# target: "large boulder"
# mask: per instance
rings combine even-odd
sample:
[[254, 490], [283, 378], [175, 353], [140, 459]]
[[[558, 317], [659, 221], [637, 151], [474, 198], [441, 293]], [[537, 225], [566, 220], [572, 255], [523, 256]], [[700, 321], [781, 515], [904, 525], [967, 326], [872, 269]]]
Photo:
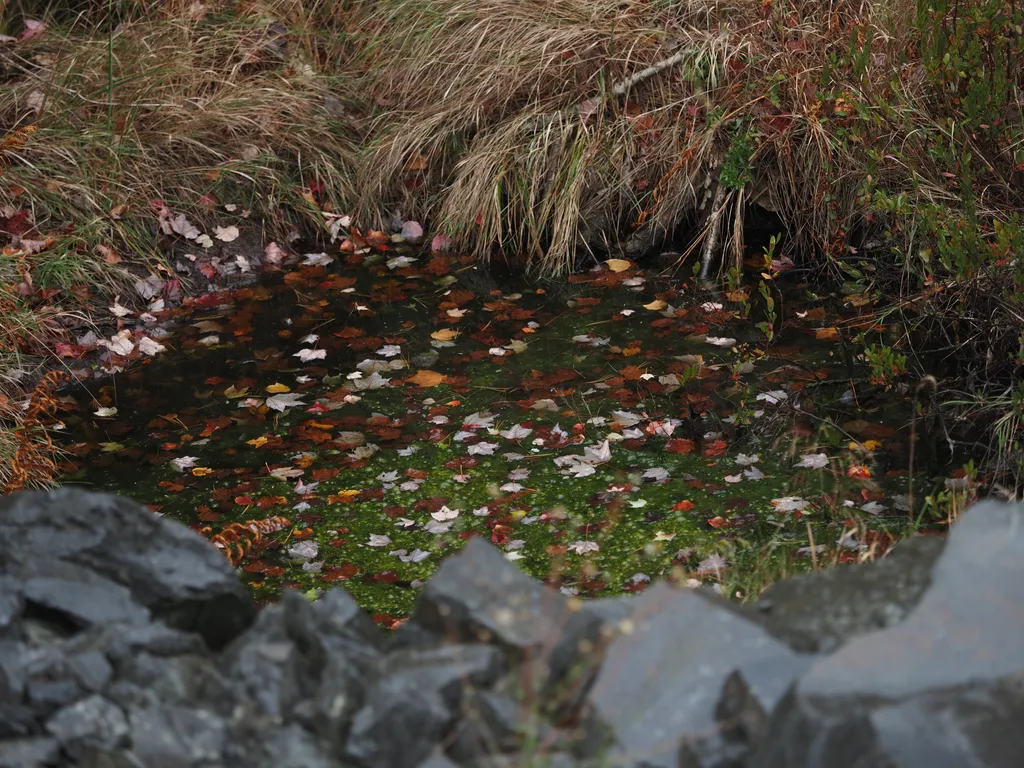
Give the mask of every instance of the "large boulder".
[[12, 613], [17, 610], [70, 630], [117, 621], [140, 622], [150, 616], [172, 627], [201, 635], [212, 649], [221, 648], [249, 625], [256, 615], [253, 602], [223, 556], [197, 534], [179, 524], [166, 520], [125, 498], [70, 488], [47, 492], [24, 492], [0, 498], [0, 579], [15, 581], [0, 603], [0, 633], [10, 622]]
[[839, 768], [879, 764], [896, 768], [924, 766], [997, 766], [1017, 764], [1024, 753], [1024, 730], [1012, 724], [1024, 721], [1024, 566], [1024, 506], [986, 502], [970, 508], [954, 528], [932, 571], [928, 588], [903, 621], [880, 630], [854, 637], [830, 654], [814, 661], [776, 708], [765, 729], [765, 739], [749, 763], [757, 768], [801, 766], [808, 768]]

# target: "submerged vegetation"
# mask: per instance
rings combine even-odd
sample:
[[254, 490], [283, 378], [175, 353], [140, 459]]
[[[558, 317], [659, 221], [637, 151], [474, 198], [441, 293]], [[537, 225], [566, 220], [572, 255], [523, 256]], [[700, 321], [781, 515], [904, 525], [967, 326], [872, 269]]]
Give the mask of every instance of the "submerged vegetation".
[[[447, 417], [457, 423], [528, 382], [532, 371], [569, 370], [589, 384], [611, 376], [645, 404], [648, 378], [688, 375], [673, 333], [738, 340], [733, 356], [696, 370], [731, 371], [703, 394], [726, 398], [729, 414], [743, 421], [738, 405], [775, 389], [792, 396], [808, 387], [800, 362], [770, 388], [743, 379], [782, 355], [795, 322], [809, 322], [848, 382], [851, 402], [869, 411], [871, 395], [898, 406], [900, 439], [880, 442], [899, 446], [910, 527], [953, 515], [979, 484], [985, 492], [1020, 498], [1024, 433], [1024, 7], [1003, 0], [302, 0], [210, 6], [200, 2], [0, 2], [0, 484], [7, 490], [56, 482], [72, 456], [61, 456], [51, 426], [84, 390], [80, 385], [52, 392], [62, 371], [91, 385], [142, 357], [153, 361], [129, 377], [216, 353], [219, 343], [162, 342], [183, 321], [218, 322], [202, 313], [223, 305], [234, 342], [245, 345], [255, 313], [243, 295], [216, 291], [250, 272], [287, 266], [293, 253], [314, 254], [287, 273], [280, 291], [303, 308], [292, 320], [351, 314], [346, 325], [404, 357], [427, 353], [390, 340], [409, 327], [372, 328], [380, 304], [420, 307], [401, 321], [441, 329], [470, 299], [442, 308], [438, 290], [458, 290], [476, 263], [548, 281], [528, 310], [507, 309], [517, 326], [503, 329], [502, 345], [529, 341], [516, 311], [562, 314], [571, 298], [555, 294], [573, 278], [640, 275], [665, 282], [643, 302], [668, 312], [640, 346], [614, 342], [622, 350], [636, 349], [646, 364], [602, 362], [615, 370], [583, 372], [595, 351], [572, 337], [605, 335], [563, 318], [537, 336], [554, 339], [548, 366], [538, 360], [504, 380], [510, 368], [495, 354], [437, 372], [458, 382], [408, 379], [405, 387], [448, 387], [437, 403], [460, 402]], [[803, 526], [800, 556], [765, 549], [773, 539], [762, 535], [729, 553], [747, 575], [836, 561], [844, 552], [831, 529], [820, 555], [813, 527]], [[279, 542], [284, 523], [228, 530], [227, 551]], [[585, 425], [584, 413], [610, 418], [577, 380], [555, 407]], [[800, 436], [800, 451], [838, 426], [838, 415], [803, 407], [779, 434], [809, 418], [818, 437]], [[688, 421], [719, 411], [653, 402], [639, 430], [666, 419]], [[607, 494], [609, 484], [644, 485], [630, 473], [659, 467], [636, 458], [584, 494]], [[974, 460], [940, 492], [921, 471]], [[851, 434], [822, 445], [832, 467], [840, 443], [854, 456], [873, 437]], [[345, 465], [346, 477], [330, 494], [368, 490], [371, 478]], [[119, 455], [117, 432], [68, 420]], [[244, 514], [216, 518], [240, 526], [285, 510], [242, 507]], [[723, 483], [716, 468], [678, 466], [701, 483]], [[422, 458], [445, 466], [450, 443], [431, 441]], [[829, 387], [811, 387], [818, 410], [838, 407]], [[242, 422], [273, 420], [274, 405], [252, 405]], [[551, 567], [550, 557], [525, 546], [535, 572]], [[877, 543], [883, 535], [860, 520], [857, 541]], [[384, 573], [383, 558], [358, 564], [361, 574]], [[112, 392], [96, 393], [95, 407], [119, 407]], [[338, 371], [299, 373], [324, 386]], [[395, 567], [405, 581], [420, 577], [415, 563]], [[510, 302], [511, 285], [495, 285], [495, 303]], [[228, 493], [232, 473], [221, 467], [213, 475]], [[317, 274], [340, 251], [345, 265]], [[483, 501], [467, 491], [461, 510]], [[410, 533], [404, 550], [425, 545]]]

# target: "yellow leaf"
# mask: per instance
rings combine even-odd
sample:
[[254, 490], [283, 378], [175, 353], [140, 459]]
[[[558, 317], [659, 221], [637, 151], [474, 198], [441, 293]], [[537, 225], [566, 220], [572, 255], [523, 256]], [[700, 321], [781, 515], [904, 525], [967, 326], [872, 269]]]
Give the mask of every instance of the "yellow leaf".
[[284, 384], [280, 383], [275, 383], [266, 387], [266, 392], [274, 394], [291, 392], [290, 387]]
[[338, 503], [345, 504], [350, 502], [362, 492], [358, 490], [345, 489], [347, 490], [341, 490], [336, 494], [329, 494], [327, 499], [330, 504]]
[[659, 311], [664, 309], [668, 306], [666, 302], [657, 298], [656, 300], [642, 306], [646, 309], [654, 311]]
[[622, 259], [612, 258], [614, 259], [609, 259], [604, 262], [609, 270], [613, 272], [622, 272], [629, 269], [634, 265], [630, 261]]
[[431, 338], [440, 341], [451, 341], [458, 337], [461, 333], [461, 331], [450, 329], [442, 329], [432, 333]]
[[234, 384], [224, 390], [224, 396], [228, 398], [239, 398], [247, 395], [249, 391], [248, 387], [237, 388]]
[[818, 328], [815, 331], [816, 338], [820, 340], [834, 340], [840, 338], [839, 330], [835, 327]]
[[250, 445], [257, 448], [261, 447], [266, 444], [269, 440], [268, 436], [263, 435], [245, 442]]
[[444, 380], [444, 375], [435, 371], [422, 369], [405, 381], [409, 383], [422, 387], [433, 387], [441, 384]]
[[191, 472], [194, 476], [201, 477], [210, 474], [214, 471], [210, 468], [204, 467], [192, 467]]

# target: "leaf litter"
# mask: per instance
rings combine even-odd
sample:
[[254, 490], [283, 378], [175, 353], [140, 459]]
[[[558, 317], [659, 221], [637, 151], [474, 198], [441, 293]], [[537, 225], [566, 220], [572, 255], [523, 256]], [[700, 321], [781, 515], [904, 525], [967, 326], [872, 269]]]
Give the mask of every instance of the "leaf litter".
[[[885, 424], [839, 406], [848, 383], [815, 328], [838, 317], [816, 312], [817, 321], [795, 318], [771, 347], [740, 312], [746, 293], [706, 300], [618, 258], [560, 284], [495, 286], [468, 259], [446, 254], [436, 236], [428, 259], [407, 245], [351, 248], [344, 240], [338, 254], [310, 253], [264, 282], [152, 310], [163, 342], [129, 329], [95, 342], [112, 356], [138, 354], [147, 363], [122, 374], [119, 385], [92, 385], [68, 423], [69, 478], [127, 494], [211, 537], [237, 563], [257, 595], [269, 596], [285, 586], [313, 590], [341, 580], [370, 611], [391, 619], [409, 614], [419, 584], [470, 535], [485, 536], [526, 570], [574, 595], [618, 594], [644, 589], [652, 578], [668, 576], [726, 587], [740, 580], [743, 563], [764, 550], [784, 549], [810, 566], [811, 546], [849, 541], [851, 518], [883, 523], [906, 483], [906, 472], [884, 470], [902, 447]], [[140, 281], [139, 295], [154, 300], [164, 288], [153, 281]], [[882, 440], [851, 441], [843, 422], [867, 423], [858, 435]], [[186, 219], [167, 224], [188, 238], [195, 233]], [[422, 229], [407, 226], [398, 240], [421, 240]], [[274, 270], [285, 257], [267, 246]], [[234, 234], [229, 226], [214, 235], [228, 243]], [[112, 312], [120, 319], [130, 313], [115, 300]]]

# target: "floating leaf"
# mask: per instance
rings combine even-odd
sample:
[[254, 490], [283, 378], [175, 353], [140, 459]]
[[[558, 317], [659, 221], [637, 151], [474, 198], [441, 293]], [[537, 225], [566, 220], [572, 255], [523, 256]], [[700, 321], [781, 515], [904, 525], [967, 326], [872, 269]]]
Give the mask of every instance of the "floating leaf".
[[405, 380], [409, 383], [425, 388], [437, 386], [443, 383], [445, 379], [444, 375], [438, 372], [426, 369], [420, 369], [412, 376]]

